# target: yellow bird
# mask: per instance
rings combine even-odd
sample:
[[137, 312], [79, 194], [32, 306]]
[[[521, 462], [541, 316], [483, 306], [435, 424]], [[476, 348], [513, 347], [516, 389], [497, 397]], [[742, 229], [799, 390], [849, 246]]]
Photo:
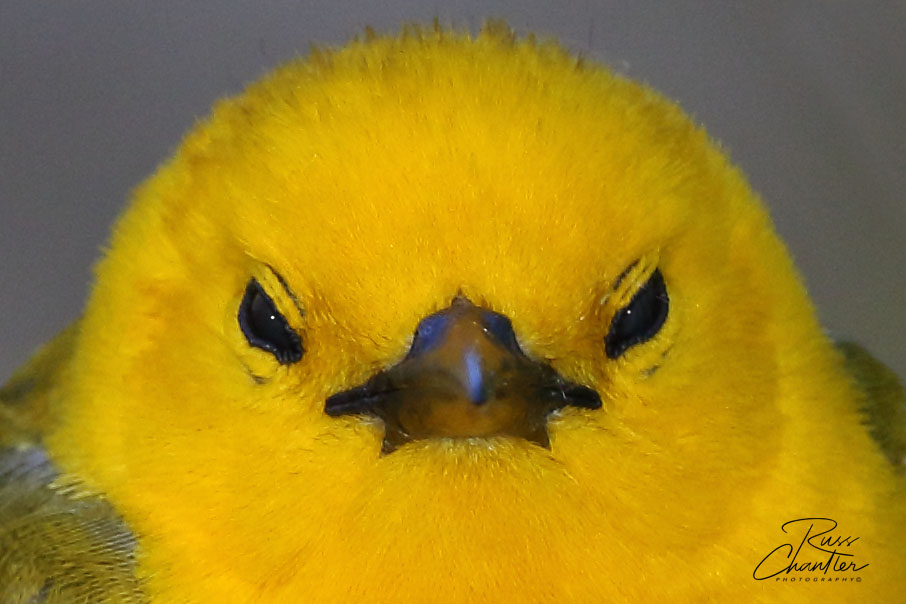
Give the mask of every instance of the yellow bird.
[[822, 332], [806, 292], [763, 207], [735, 166], [676, 106], [652, 91], [561, 49], [492, 24], [477, 35], [411, 27], [395, 38], [369, 34], [341, 49], [294, 61], [215, 109], [136, 195], [116, 228], [82, 319], [38, 354], [1, 392], [0, 421], [0, 602], [226, 602], [906, 602], [906, 435], [902, 391], [896, 378], [856, 346], [837, 347]]

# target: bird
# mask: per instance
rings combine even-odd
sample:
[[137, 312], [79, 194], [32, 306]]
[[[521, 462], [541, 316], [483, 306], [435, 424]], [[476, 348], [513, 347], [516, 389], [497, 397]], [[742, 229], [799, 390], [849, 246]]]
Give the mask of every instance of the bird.
[[39, 351], [0, 391], [0, 599], [4, 602], [705, 602], [906, 602], [906, 404], [899, 379], [857, 344], [834, 342], [821, 327], [806, 289], [761, 200], [720, 146], [673, 101], [550, 39], [516, 34], [504, 23], [490, 22], [475, 33], [433, 24], [381, 35], [369, 29], [340, 48], [318, 49], [286, 64], [215, 107], [134, 195], [113, 230], [82, 317]]

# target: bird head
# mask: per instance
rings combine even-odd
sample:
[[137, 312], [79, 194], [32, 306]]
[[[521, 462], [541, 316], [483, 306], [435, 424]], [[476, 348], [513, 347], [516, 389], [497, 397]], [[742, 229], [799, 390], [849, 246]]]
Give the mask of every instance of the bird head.
[[780, 426], [778, 355], [816, 332], [810, 306], [762, 207], [739, 173], [679, 108], [648, 89], [550, 44], [491, 27], [476, 36], [437, 30], [409, 30], [396, 37], [371, 37], [288, 64], [215, 109], [150, 180], [138, 189], [101, 264], [67, 387], [73, 400], [51, 441], [67, 468], [112, 500], [142, 540], [143, 560], [153, 588], [167, 593], [289, 594], [303, 587], [315, 602], [341, 593], [380, 600], [368, 586], [415, 601], [440, 590], [452, 599], [503, 587], [514, 594], [545, 593], [571, 576], [571, 594], [591, 594], [644, 564], [655, 574], [674, 564], [676, 547], [693, 554], [738, 527], [732, 523], [776, 455]]

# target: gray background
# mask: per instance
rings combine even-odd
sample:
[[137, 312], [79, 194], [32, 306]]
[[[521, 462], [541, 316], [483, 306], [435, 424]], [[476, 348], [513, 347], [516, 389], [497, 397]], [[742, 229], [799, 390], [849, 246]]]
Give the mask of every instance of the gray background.
[[373, 3], [109, 1], [47, 2], [0, 0], [0, 369], [1, 382], [38, 346], [80, 313], [92, 264], [131, 188], [151, 172], [216, 98], [233, 92], [280, 61], [306, 51], [311, 43], [338, 45], [368, 25], [391, 32], [406, 20], [425, 21], [433, 19], [475, 29], [488, 16], [503, 17], [518, 30], [550, 34], [675, 98], [726, 147], [764, 197], [806, 280], [825, 324], [836, 336], [856, 338], [906, 377], [906, 309], [906, 49], [906, 4], [899, 2], [637, 2], [387, 2]]

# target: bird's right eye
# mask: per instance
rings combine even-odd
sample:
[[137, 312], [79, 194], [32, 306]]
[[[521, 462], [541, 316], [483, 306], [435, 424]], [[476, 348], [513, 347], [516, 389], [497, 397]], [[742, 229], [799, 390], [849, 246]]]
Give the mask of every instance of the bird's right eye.
[[291, 364], [300, 360], [304, 352], [300, 336], [296, 333], [277, 309], [274, 303], [254, 277], [248, 284], [239, 309], [238, 318], [239, 326], [250, 345], [272, 353], [281, 364]]

